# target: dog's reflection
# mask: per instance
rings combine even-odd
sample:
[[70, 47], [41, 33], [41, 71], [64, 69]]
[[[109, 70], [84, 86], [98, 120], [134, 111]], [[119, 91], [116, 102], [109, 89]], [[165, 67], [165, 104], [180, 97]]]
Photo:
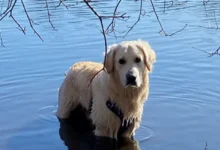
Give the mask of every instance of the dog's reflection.
[[95, 137], [92, 131], [94, 130], [94, 126], [92, 125], [91, 120], [87, 119], [89, 114], [81, 107], [79, 107], [73, 111], [68, 119], [59, 119], [60, 125], [60, 129], [59, 131], [60, 137], [64, 142], [64, 143], [68, 148], [68, 150], [140, 150], [138, 143], [134, 140], [128, 139], [121, 139], [116, 142], [117, 141], [107, 138], [99, 137]]

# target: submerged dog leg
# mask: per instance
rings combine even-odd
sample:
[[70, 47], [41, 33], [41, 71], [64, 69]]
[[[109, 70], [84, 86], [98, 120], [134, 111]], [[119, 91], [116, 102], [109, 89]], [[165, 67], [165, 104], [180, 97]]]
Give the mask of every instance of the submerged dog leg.
[[74, 109], [74, 106], [72, 102], [70, 101], [72, 100], [64, 99], [63, 99], [61, 103], [59, 103], [58, 109], [56, 113], [57, 117], [62, 118], [60, 119], [68, 118], [70, 113], [70, 111]]
[[131, 138], [131, 140], [134, 134], [135, 124], [135, 122], [132, 122], [129, 126], [127, 130], [120, 136], [126, 138]]
[[111, 137], [112, 139], [112, 134], [111, 136], [110, 132], [108, 128], [103, 128], [105, 127], [101, 128], [96, 127], [95, 132], [96, 137], [97, 136], [104, 137]]
[[68, 73], [62, 84], [59, 90], [58, 101], [58, 109], [56, 113], [57, 117], [62, 118], [67, 118], [69, 115], [71, 110], [73, 110], [76, 106], [73, 104], [75, 103], [73, 99], [74, 97], [74, 93], [73, 84], [71, 79], [71, 75], [69, 74]]

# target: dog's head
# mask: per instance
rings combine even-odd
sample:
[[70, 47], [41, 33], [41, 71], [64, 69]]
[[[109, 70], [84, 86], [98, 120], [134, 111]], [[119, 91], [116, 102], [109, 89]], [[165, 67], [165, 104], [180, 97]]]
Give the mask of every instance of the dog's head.
[[143, 82], [143, 75], [146, 75], [146, 73], [151, 72], [153, 64], [156, 60], [156, 56], [154, 51], [147, 42], [140, 40], [136, 40], [138, 41], [126, 41], [118, 44], [114, 44], [109, 47], [106, 57], [105, 66], [105, 68], [108, 74], [116, 74], [120, 77], [120, 81], [122, 85], [124, 88], [131, 87], [137, 87], [137, 88], [141, 86]]

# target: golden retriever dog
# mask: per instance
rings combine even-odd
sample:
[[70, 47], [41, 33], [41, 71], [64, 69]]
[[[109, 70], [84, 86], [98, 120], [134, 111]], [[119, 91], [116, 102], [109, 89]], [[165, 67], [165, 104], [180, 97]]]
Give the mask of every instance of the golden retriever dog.
[[[80, 105], [89, 111], [91, 111], [89, 116], [95, 126], [94, 132], [96, 136], [107, 137], [117, 139], [119, 132], [121, 132], [121, 136], [127, 138], [133, 138], [135, 131], [140, 125], [143, 111], [144, 103], [147, 100], [149, 92], [149, 74], [152, 70], [153, 63], [156, 61], [156, 56], [154, 51], [146, 41], [140, 40], [135, 40], [133, 41], [125, 41], [118, 44], [114, 44], [109, 47], [106, 56], [105, 67], [102, 71], [103, 64], [94, 62], [78, 62], [71, 67], [62, 84], [59, 90], [58, 110], [57, 110], [56, 114], [58, 118], [68, 118], [70, 112], [78, 106]], [[122, 133], [121, 128], [125, 129]]]

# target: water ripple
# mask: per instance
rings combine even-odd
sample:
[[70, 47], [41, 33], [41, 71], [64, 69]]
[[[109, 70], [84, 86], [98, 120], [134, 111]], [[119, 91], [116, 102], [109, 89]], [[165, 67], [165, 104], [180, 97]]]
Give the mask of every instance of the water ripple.
[[57, 118], [55, 114], [57, 109], [57, 106], [51, 105], [49, 106], [47, 106], [43, 107], [38, 110], [39, 116], [39, 121], [45, 123], [56, 123], [58, 122]]

